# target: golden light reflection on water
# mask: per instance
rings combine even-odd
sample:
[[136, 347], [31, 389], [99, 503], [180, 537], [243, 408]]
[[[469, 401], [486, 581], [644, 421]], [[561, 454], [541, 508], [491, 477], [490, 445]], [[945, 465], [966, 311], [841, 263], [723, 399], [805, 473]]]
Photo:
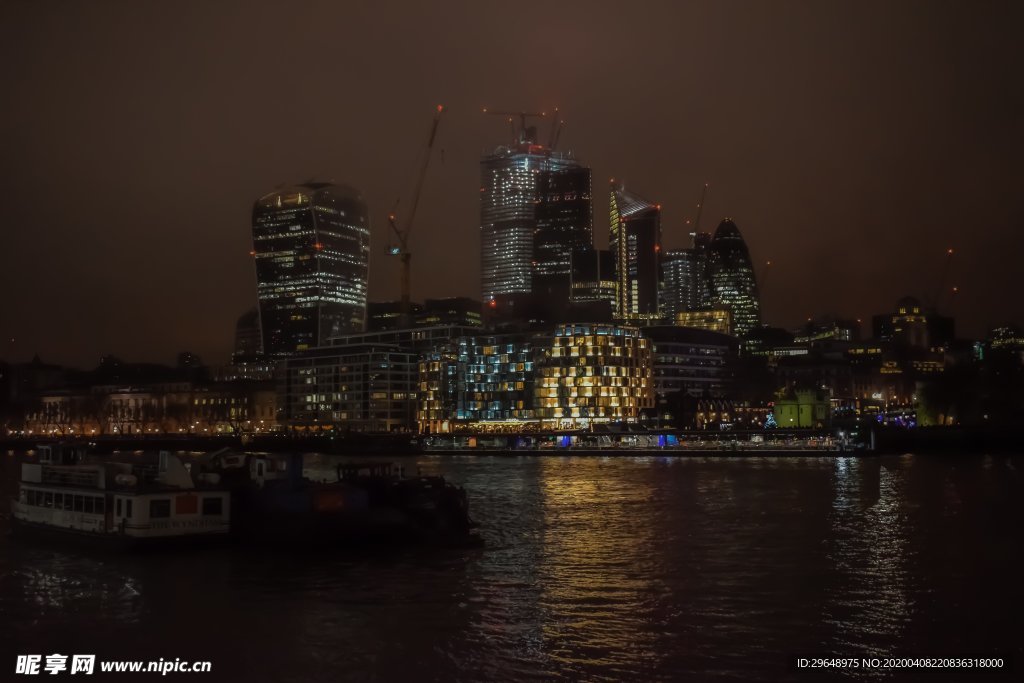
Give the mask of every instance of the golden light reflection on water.
[[[832, 458], [598, 458], [476, 457], [419, 459], [408, 468], [444, 473], [465, 488], [488, 545], [470, 551], [298, 554], [233, 551], [112, 558], [39, 550], [0, 537], [0, 626], [17, 623], [22, 643], [54, 642], [55, 632], [77, 647], [84, 636], [136, 652], [170, 642], [185, 652], [214, 646], [216, 664], [246, 680], [321, 680], [710, 680], [786, 680], [786, 656], [796, 652], [886, 656], [931, 651], [1009, 651], [1019, 623], [1019, 528], [1024, 517], [1020, 459]], [[218, 647], [226, 633], [243, 633], [251, 648], [228, 651]]]
[[542, 631], [551, 655], [569, 667], [605, 666], [610, 674], [622, 666], [634, 671], [655, 666], [660, 655], [649, 615], [652, 597], [669, 592], [657, 563], [657, 523], [650, 517], [652, 492], [651, 479], [609, 477], [609, 464], [591, 461], [569, 471], [562, 463], [548, 459], [539, 480], [544, 512], [543, 553], [538, 571], [542, 588], [540, 602], [546, 616]]

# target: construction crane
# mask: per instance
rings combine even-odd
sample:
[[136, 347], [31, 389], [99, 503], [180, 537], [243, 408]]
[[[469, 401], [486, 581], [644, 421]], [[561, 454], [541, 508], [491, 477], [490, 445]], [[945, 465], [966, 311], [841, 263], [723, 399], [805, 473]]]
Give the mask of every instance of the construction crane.
[[954, 251], [953, 247], [946, 250], [946, 257], [935, 289], [930, 302], [931, 307], [938, 310], [942, 302], [943, 295], [945, 292], [945, 285], [949, 272]]
[[[513, 144], [521, 143], [527, 141], [527, 133], [528, 129], [526, 123], [528, 118], [547, 118], [547, 112], [530, 112], [520, 111], [516, 112], [500, 111], [493, 111], [483, 107], [482, 113], [490, 115], [503, 116], [508, 117], [508, 121], [511, 127]], [[515, 118], [519, 118], [519, 129], [515, 128]]]
[[765, 296], [767, 281], [773, 264], [771, 260], [767, 260], [763, 269], [760, 286], [758, 288], [760, 298], [763, 304]]
[[554, 150], [557, 145], [565, 121], [559, 118], [559, 110], [556, 106], [553, 113], [551, 130], [547, 147], [551, 150]]
[[397, 213], [398, 201], [395, 208], [388, 216], [389, 223], [397, 239], [397, 243], [389, 248], [389, 254], [401, 257], [401, 294], [400, 313], [403, 326], [408, 326], [410, 321], [411, 259], [412, 255], [408, 248], [410, 234], [414, 225], [414, 220], [423, 189], [424, 182], [431, 158], [440, 120], [445, 109], [443, 105], [437, 105], [432, 123], [424, 157], [419, 170], [409, 211], [403, 225], [399, 227]]
[[699, 233], [699, 228], [703, 207], [705, 203], [707, 190], [708, 190], [709, 184], [705, 183], [702, 189], [701, 199], [697, 205], [697, 211], [695, 220], [693, 224], [693, 231], [690, 236], [692, 237]]

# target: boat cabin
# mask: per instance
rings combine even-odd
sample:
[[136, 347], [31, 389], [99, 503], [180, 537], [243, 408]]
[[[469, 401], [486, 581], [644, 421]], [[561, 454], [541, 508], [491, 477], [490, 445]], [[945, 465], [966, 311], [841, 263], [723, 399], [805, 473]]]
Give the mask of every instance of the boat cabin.
[[216, 482], [206, 477], [194, 482], [190, 472], [177, 457], [165, 452], [160, 454], [155, 462], [143, 455], [131, 456], [134, 460], [126, 462], [91, 462], [64, 449], [39, 448], [39, 463], [23, 463], [18, 498], [12, 502], [12, 513], [16, 523], [27, 528], [133, 539], [178, 537], [206, 534], [227, 534], [230, 526], [230, 492], [216, 487]]

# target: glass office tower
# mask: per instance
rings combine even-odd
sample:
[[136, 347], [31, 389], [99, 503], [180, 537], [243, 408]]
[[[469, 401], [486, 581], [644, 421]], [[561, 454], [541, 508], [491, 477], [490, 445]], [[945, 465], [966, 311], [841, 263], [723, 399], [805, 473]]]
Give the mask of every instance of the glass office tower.
[[731, 310], [733, 332], [740, 337], [761, 325], [759, 295], [754, 270], [748, 249], [738, 228], [730, 219], [725, 218], [715, 232], [709, 248], [710, 258], [710, 272], [714, 298], [718, 304], [727, 306]]
[[364, 330], [366, 314], [370, 227], [366, 205], [358, 190], [345, 186], [312, 182], [273, 191], [257, 200], [253, 209], [253, 250], [264, 353], [272, 357], [283, 357], [312, 347], [324, 345], [330, 337]]
[[591, 172], [589, 168], [576, 167], [557, 171], [542, 171], [538, 177], [536, 213], [536, 227], [534, 235], [533, 274], [532, 292], [548, 304], [544, 307], [556, 315], [568, 305], [572, 280], [572, 256], [575, 251], [593, 248], [591, 185]]
[[[481, 160], [481, 294], [485, 303], [502, 298], [528, 295], [532, 292], [535, 234], [538, 228], [537, 215], [539, 177], [544, 172], [556, 172], [579, 166], [568, 154], [557, 153], [534, 142], [535, 132], [528, 128], [528, 133], [516, 145], [501, 147]], [[546, 180], [548, 188], [553, 181], [560, 188], [562, 182], [580, 182], [580, 176], [565, 176]], [[547, 225], [557, 233], [559, 224], [555, 211]]]
[[613, 184], [611, 189], [610, 212], [610, 248], [615, 256], [617, 287], [616, 316], [623, 320], [637, 320], [652, 319], [658, 316], [660, 290], [661, 207], [648, 201]]

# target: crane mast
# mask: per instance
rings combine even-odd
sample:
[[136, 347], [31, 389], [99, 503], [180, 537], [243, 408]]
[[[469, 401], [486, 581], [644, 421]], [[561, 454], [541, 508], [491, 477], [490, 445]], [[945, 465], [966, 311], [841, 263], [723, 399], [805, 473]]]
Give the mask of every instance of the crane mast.
[[437, 105], [427, 142], [425, 154], [418, 173], [409, 211], [403, 225], [399, 226], [396, 207], [388, 216], [389, 223], [397, 239], [397, 244], [389, 249], [389, 254], [399, 256], [401, 260], [400, 271], [400, 290], [401, 294], [400, 313], [403, 326], [410, 326], [411, 256], [408, 246], [410, 237], [421, 196], [427, 171], [429, 166], [441, 116], [446, 109], [442, 105]]
[[[527, 131], [530, 130], [527, 126], [527, 119], [532, 118], [545, 118], [548, 116], [547, 112], [534, 112], [518, 111], [514, 112], [506, 111], [494, 111], [487, 108], [483, 108], [482, 113], [490, 115], [503, 116], [508, 118], [512, 133], [512, 144], [518, 144], [527, 142]], [[516, 128], [515, 121], [518, 117], [519, 125], [518, 129]]]

